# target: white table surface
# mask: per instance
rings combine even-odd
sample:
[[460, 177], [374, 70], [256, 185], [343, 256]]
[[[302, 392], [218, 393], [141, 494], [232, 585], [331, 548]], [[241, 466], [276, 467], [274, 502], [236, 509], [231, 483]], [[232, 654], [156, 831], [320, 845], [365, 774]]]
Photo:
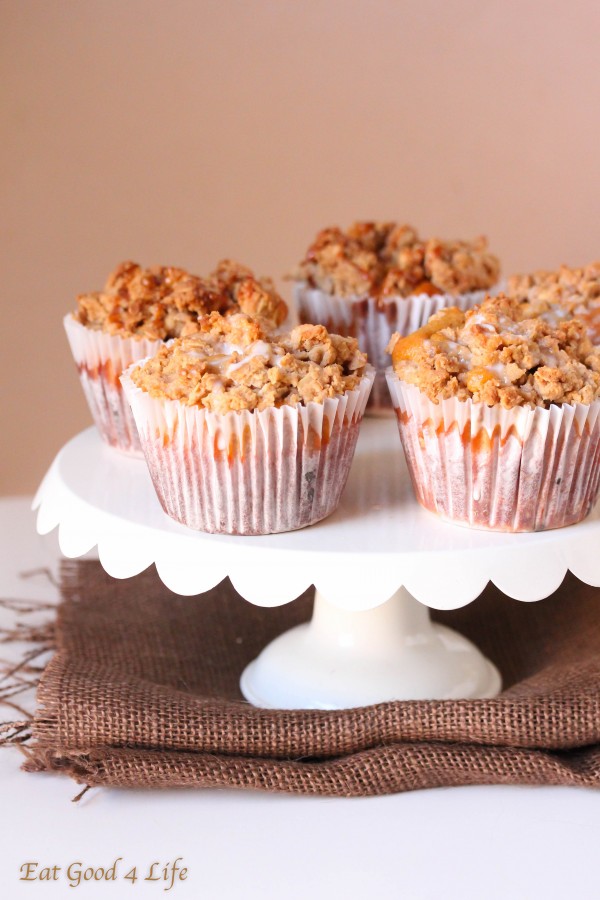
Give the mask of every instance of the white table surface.
[[[113, 789], [93, 789], [77, 805], [70, 802], [80, 789], [68, 777], [20, 772], [22, 757], [17, 748], [0, 749], [0, 788], [2, 803], [2, 831], [0, 843], [0, 896], [9, 900], [22, 897], [164, 897], [165, 883], [138, 880], [134, 885], [121, 878], [134, 864], [142, 877], [153, 862], [167, 863], [181, 856], [188, 870], [187, 881], [176, 883], [166, 896], [218, 900], [262, 900], [401, 898], [405, 900], [496, 900], [586, 900], [600, 897], [600, 878], [597, 861], [600, 844], [600, 792], [575, 788], [468, 787], [430, 790], [379, 798], [349, 800], [296, 797], [218, 790], [129, 791]], [[56, 572], [59, 555], [55, 533], [43, 538], [36, 534], [28, 497], [0, 499], [0, 597], [55, 600], [58, 592], [43, 575], [22, 579], [18, 573], [48, 564]], [[77, 862], [96, 867], [111, 865], [120, 856], [116, 882], [83, 882], [74, 895], [65, 876], [66, 866]], [[58, 881], [19, 882], [19, 866], [28, 861], [61, 868]], [[0, 656], [9, 659], [19, 646], [2, 645]], [[0, 626], [10, 625], [14, 615], [0, 609]], [[1, 719], [14, 718], [10, 710], [1, 710]]]

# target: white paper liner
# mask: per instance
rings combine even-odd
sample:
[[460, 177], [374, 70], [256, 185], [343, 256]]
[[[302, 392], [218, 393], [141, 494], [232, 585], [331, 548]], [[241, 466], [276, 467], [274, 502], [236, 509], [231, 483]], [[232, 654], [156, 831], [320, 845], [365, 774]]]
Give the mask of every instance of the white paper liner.
[[112, 335], [86, 327], [77, 321], [72, 314], [68, 314], [63, 321], [69, 343], [78, 369], [83, 390], [95, 423], [103, 439], [110, 445], [128, 453], [141, 455], [142, 451], [133, 417], [119, 380], [121, 373], [132, 364], [157, 353], [163, 341]]
[[320, 403], [219, 414], [163, 398], [154, 398], [133, 384], [128, 372], [123, 373], [121, 380], [135, 419], [143, 450], [158, 497], [166, 513], [188, 527], [206, 532], [252, 535], [275, 533], [299, 529], [323, 519], [336, 509], [348, 476], [363, 415], [374, 378], [374, 370], [369, 366], [357, 389]]
[[294, 296], [300, 323], [323, 324], [330, 332], [358, 338], [360, 350], [367, 353], [369, 361], [376, 369], [376, 379], [368, 404], [368, 412], [373, 413], [392, 410], [389, 392], [386, 384], [385, 371], [392, 361], [385, 348], [396, 331], [404, 337], [423, 326], [433, 314], [446, 307], [456, 306], [464, 310], [471, 309], [492, 291], [476, 291], [456, 296], [442, 293], [432, 296], [425, 294], [384, 298], [380, 300], [370, 297], [355, 298], [334, 296], [319, 289], [311, 288], [302, 282], [295, 282], [294, 287]]
[[402, 382], [390, 367], [386, 375], [398, 421], [400, 434], [417, 499], [424, 507], [453, 522], [477, 528], [515, 532], [546, 530], [577, 523], [589, 513], [597, 499], [600, 486], [600, 400], [590, 404], [554, 405], [549, 408], [498, 408], [452, 398], [434, 403], [415, 386]]

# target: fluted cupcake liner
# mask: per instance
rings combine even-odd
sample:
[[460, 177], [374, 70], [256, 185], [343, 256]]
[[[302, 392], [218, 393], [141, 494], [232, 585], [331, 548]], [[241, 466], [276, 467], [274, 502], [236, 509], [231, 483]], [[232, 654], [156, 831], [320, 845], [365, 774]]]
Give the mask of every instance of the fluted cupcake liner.
[[141, 448], [134, 420], [119, 379], [121, 374], [128, 366], [158, 352], [163, 342], [158, 340], [110, 335], [104, 332], [85, 327], [70, 314], [64, 317], [64, 325], [69, 343], [79, 372], [82, 387], [93, 419], [103, 439], [110, 445], [124, 452], [141, 455]]
[[590, 512], [598, 496], [600, 485], [600, 403], [551, 405], [549, 409], [523, 407], [505, 409], [453, 398], [434, 403], [415, 386], [402, 382], [390, 367], [386, 373], [411, 478], [418, 501], [424, 507], [453, 522], [477, 528], [513, 532], [531, 532], [561, 527], [579, 522]]
[[331, 332], [357, 338], [361, 350], [367, 354], [369, 361], [376, 369], [375, 383], [368, 404], [368, 412], [374, 414], [392, 412], [392, 406], [384, 372], [392, 360], [386, 350], [393, 333], [397, 332], [404, 337], [426, 324], [430, 316], [442, 309], [454, 305], [466, 311], [481, 301], [490, 292], [478, 291], [456, 295], [442, 293], [432, 296], [425, 294], [380, 298], [367, 297], [355, 298], [334, 296], [319, 289], [311, 288], [301, 282], [296, 282], [294, 288], [297, 311], [301, 323], [322, 324]]
[[330, 515], [337, 507], [349, 473], [362, 419], [375, 374], [369, 367], [357, 389], [319, 403], [251, 411], [234, 411], [221, 414], [162, 398], [155, 398], [133, 384], [128, 372], [124, 373], [121, 380], [135, 419], [143, 450], [158, 497], [167, 515], [194, 529], [206, 532], [251, 535], [285, 532], [310, 525]]

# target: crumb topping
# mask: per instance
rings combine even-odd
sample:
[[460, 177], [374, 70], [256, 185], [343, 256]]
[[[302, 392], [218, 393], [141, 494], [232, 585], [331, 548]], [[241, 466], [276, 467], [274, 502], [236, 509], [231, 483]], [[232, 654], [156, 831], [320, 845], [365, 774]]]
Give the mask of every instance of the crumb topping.
[[517, 299], [524, 305], [529, 315], [538, 316], [553, 324], [565, 319], [576, 317], [581, 319], [587, 327], [590, 338], [594, 344], [600, 344], [600, 260], [579, 268], [570, 268], [564, 265], [554, 271], [540, 271], [527, 275], [516, 275], [509, 278], [507, 291], [508, 295]]
[[287, 316], [287, 305], [277, 293], [270, 279], [256, 277], [251, 270], [231, 260], [223, 260], [206, 279], [179, 268], [155, 266], [145, 269], [133, 262], [125, 262], [119, 265], [109, 277], [102, 291], [80, 295], [77, 299], [76, 319], [85, 326], [114, 335], [143, 337], [152, 340], [166, 340], [196, 332], [199, 318], [214, 311], [225, 314], [242, 312], [250, 315], [263, 317], [273, 326], [280, 326]]
[[501, 295], [486, 298], [481, 305], [465, 312], [453, 307], [436, 313], [424, 327], [405, 338], [394, 335], [388, 349], [392, 354], [393, 369], [402, 380], [417, 386], [434, 402], [451, 397], [510, 408], [518, 406], [544, 406], [576, 402], [588, 404], [600, 396], [600, 350], [593, 347], [582, 323], [576, 319], [563, 319], [554, 325], [539, 317], [532, 317], [518, 300]]
[[471, 291], [490, 288], [497, 282], [500, 269], [498, 259], [487, 250], [487, 241], [483, 236], [471, 242], [458, 240], [422, 239], [413, 227], [392, 222], [357, 222], [345, 231], [337, 227], [327, 228], [318, 233], [303, 259], [291, 276], [294, 280], [305, 281], [310, 286], [338, 296], [353, 297], [369, 294], [383, 298], [423, 293], [429, 294], [448, 293], [456, 295]]
[[288, 311], [286, 303], [277, 292], [272, 279], [264, 276], [259, 278], [248, 268], [230, 259], [225, 259], [220, 261], [215, 269], [207, 278], [211, 287], [229, 299], [229, 309], [266, 320], [269, 324], [278, 327], [285, 321]]
[[356, 388], [364, 374], [367, 358], [359, 349], [356, 339], [328, 333], [323, 325], [300, 325], [287, 334], [275, 335], [267, 330], [262, 323], [243, 314], [235, 314], [225, 317], [215, 312], [198, 321], [198, 332], [180, 338], [161, 348], [155, 356], [133, 370], [131, 376], [132, 382], [152, 396], [177, 400], [188, 406], [197, 406], [221, 413], [237, 410], [261, 410], [266, 408], [319, 402]]

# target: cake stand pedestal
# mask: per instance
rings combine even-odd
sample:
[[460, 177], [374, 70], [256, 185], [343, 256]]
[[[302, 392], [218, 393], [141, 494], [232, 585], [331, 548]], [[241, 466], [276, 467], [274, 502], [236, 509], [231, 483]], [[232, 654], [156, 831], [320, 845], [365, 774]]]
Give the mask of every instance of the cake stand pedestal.
[[568, 569], [587, 584], [600, 586], [600, 503], [584, 522], [567, 528], [534, 534], [498, 534], [453, 526], [420, 508], [413, 495], [394, 420], [366, 419], [363, 423], [350, 478], [336, 514], [302, 531], [256, 537], [212, 535], [195, 532], [169, 519], [161, 509], [143, 460], [127, 457], [103, 445], [94, 428], [82, 432], [61, 449], [33, 501], [38, 510], [38, 532], [47, 533], [58, 525], [60, 549], [68, 557], [82, 556], [96, 546], [103, 568], [115, 578], [132, 577], [154, 563], [162, 581], [177, 594], [194, 595], [207, 591], [228, 577], [245, 600], [266, 607], [289, 603], [314, 584], [316, 592], [313, 620], [278, 637], [243, 672], [240, 688], [249, 701], [261, 707], [341, 709], [390, 700], [492, 697], [501, 689], [500, 674], [472, 643], [448, 628], [430, 622], [428, 607], [451, 610], [475, 600], [490, 580], [508, 596], [525, 601], [540, 600], [557, 590]]
[[451, 629], [431, 622], [429, 610], [401, 587], [387, 602], [371, 610], [349, 612], [331, 604], [316, 591], [312, 621], [289, 630], [271, 642], [243, 672], [240, 683], [243, 694], [253, 705], [268, 708], [306, 708], [334, 709], [368, 705], [388, 700], [481, 698], [495, 696], [501, 688], [501, 679], [497, 670], [470, 641]]

